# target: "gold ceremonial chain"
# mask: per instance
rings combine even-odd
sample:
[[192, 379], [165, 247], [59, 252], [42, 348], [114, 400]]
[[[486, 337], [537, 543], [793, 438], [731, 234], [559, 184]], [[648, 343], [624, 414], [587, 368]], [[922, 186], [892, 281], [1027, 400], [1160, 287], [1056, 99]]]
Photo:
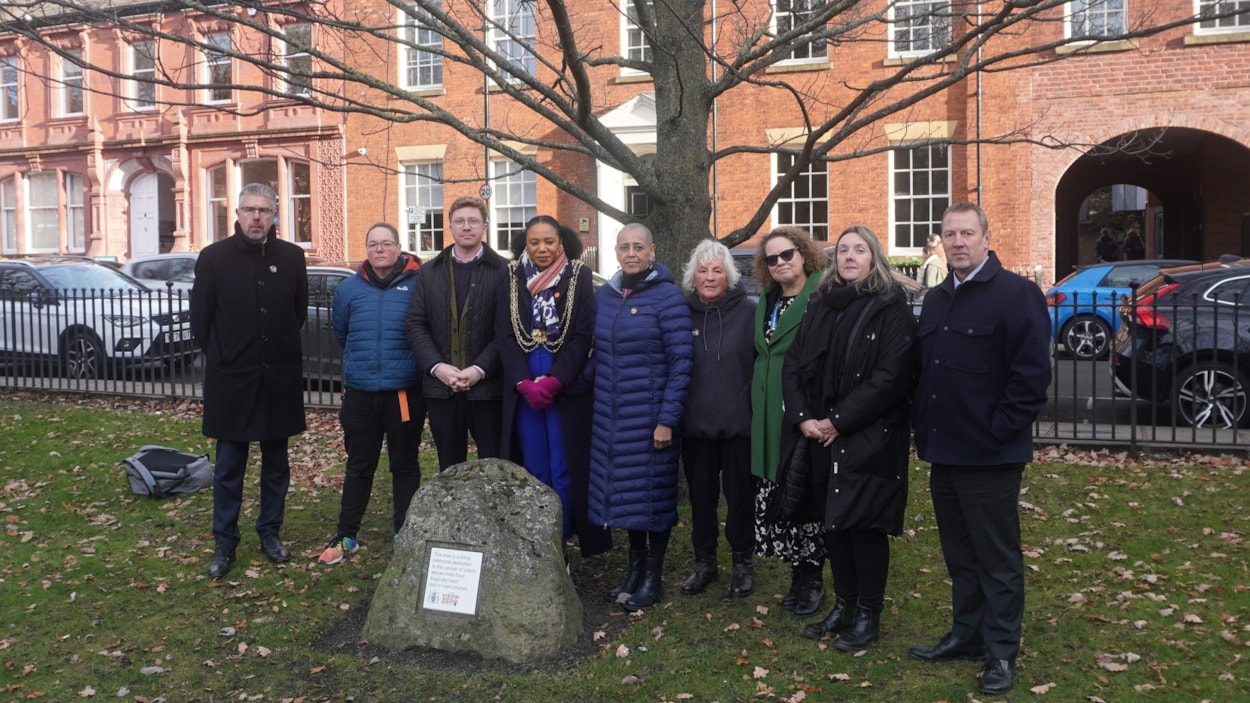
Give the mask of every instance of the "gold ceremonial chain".
[[519, 307], [518, 272], [523, 273], [522, 263], [518, 260], [509, 265], [515, 270], [509, 275], [510, 283], [510, 313], [512, 329], [519, 346], [524, 352], [528, 353], [541, 346], [554, 355], [562, 346], [565, 341], [573, 312], [578, 276], [583, 263], [577, 260], [570, 261], [571, 273], [565, 307], [559, 322], [559, 336], [554, 342], [550, 341], [545, 329], [534, 329], [527, 332], [521, 321]]

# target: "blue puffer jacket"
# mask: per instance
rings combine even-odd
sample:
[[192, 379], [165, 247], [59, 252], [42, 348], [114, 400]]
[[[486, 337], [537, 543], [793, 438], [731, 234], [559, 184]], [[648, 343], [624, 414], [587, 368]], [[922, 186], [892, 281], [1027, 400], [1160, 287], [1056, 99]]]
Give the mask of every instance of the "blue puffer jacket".
[[366, 276], [363, 263], [356, 274], [339, 285], [334, 293], [332, 318], [335, 337], [344, 351], [343, 370], [344, 384], [347, 388], [371, 392], [405, 389], [419, 386], [421, 379], [416, 358], [409, 344], [405, 326], [405, 317], [420, 264], [416, 256], [401, 254], [402, 269], [382, 289]]
[[[655, 263], [653, 273], [627, 296], [622, 294], [620, 272], [598, 291], [593, 354], [595, 403], [594, 408], [589, 495], [589, 517], [594, 524], [632, 530], [659, 531], [676, 525], [679, 444], [677, 436], [691, 371], [692, 345], [691, 319], [685, 299], [667, 268]], [[673, 429], [673, 442], [667, 449], [655, 450], [653, 444], [653, 429], [661, 424]]]

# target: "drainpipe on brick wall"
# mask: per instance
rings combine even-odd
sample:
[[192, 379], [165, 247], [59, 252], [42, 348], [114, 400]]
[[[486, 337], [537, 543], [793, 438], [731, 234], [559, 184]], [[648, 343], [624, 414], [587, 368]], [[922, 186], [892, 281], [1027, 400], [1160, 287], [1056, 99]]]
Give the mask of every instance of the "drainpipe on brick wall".
[[[712, 219], [711, 230], [713, 238], [719, 239], [718, 222], [718, 206], [719, 202], [718, 179], [718, 160], [714, 159], [711, 165], [711, 182], [712, 188], [711, 215]], [[711, 149], [713, 156], [716, 152], [717, 148], [718, 116], [718, 100], [714, 96], [711, 113]], [[717, 34], [718, 26], [717, 21], [716, 0], [712, 0], [711, 7], [711, 54], [715, 56], [717, 49]], [[713, 84], [717, 78], [717, 64], [713, 59], [711, 69], [711, 76]]]
[[[976, 200], [978, 205], [982, 205], [982, 77], [982, 72], [979, 67], [982, 57], [983, 42], [979, 42], [977, 48], [977, 56], [978, 70], [976, 76], [976, 99], [975, 103], [976, 121]], [[977, 6], [978, 22], [983, 22], [982, 6], [979, 1]]]

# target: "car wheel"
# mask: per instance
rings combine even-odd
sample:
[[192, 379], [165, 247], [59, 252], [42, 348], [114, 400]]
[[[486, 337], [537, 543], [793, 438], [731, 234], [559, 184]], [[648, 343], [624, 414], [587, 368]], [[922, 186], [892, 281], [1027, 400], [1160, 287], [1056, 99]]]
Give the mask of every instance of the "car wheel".
[[1220, 362], [1204, 362], [1193, 366], [1183, 371], [1177, 380], [1173, 398], [1175, 413], [1188, 424], [1198, 429], [1226, 429], [1245, 426], [1250, 417], [1247, 411], [1247, 385], [1244, 374]]
[[1095, 316], [1082, 316], [1073, 319], [1067, 325], [1062, 336], [1065, 347], [1074, 358], [1082, 360], [1093, 360], [1105, 357], [1110, 347], [1112, 333], [1108, 324], [1100, 318]]
[[89, 332], [79, 331], [70, 334], [63, 346], [61, 355], [63, 372], [67, 377], [77, 379], [97, 379], [103, 375], [104, 367], [104, 356], [102, 346], [95, 336]]

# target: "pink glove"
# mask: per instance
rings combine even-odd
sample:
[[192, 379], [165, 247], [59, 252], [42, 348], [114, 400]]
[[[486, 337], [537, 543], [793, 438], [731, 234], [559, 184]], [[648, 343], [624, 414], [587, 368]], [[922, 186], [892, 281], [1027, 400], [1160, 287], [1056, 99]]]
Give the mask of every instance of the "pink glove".
[[518, 383], [516, 387], [518, 393], [522, 395], [530, 406], [536, 410], [540, 410], [546, 407], [549, 401], [543, 403], [540, 389], [533, 380], [526, 379]]
[[545, 376], [533, 382], [538, 388], [540, 393], [546, 402], [543, 407], [547, 406], [554, 402], [555, 398], [563, 387], [563, 383], [557, 378], [553, 376]]

